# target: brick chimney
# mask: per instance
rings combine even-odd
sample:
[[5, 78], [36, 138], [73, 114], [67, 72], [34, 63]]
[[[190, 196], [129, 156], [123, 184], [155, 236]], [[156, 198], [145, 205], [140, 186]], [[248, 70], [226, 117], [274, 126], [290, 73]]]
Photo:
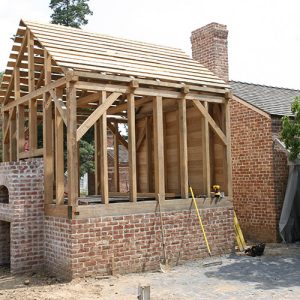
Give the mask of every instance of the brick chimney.
[[211, 71], [216, 75], [227, 82], [228, 82], [229, 78], [228, 73], [228, 58], [227, 41], [228, 31], [226, 25], [215, 23], [211, 23], [207, 25], [196, 30], [192, 32], [191, 38], [192, 48], [192, 57], [203, 65]]

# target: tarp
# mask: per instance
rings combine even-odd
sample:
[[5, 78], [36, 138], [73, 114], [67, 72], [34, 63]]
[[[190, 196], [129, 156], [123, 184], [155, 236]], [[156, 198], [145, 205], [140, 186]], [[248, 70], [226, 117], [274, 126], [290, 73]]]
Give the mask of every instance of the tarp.
[[288, 243], [298, 241], [300, 240], [300, 158], [295, 161], [289, 163], [289, 176], [282, 210], [279, 224], [279, 228], [280, 234], [283, 240]]

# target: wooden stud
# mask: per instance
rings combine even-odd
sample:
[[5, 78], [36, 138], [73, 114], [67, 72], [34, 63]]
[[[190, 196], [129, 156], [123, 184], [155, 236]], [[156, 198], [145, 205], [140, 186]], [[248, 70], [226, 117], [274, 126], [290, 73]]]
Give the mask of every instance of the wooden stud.
[[128, 148], [128, 143], [120, 134], [116, 129], [114, 125], [110, 122], [107, 122], [107, 125], [109, 129], [113, 134], [113, 135], [118, 137], [118, 142], [123, 145], [127, 150]]
[[67, 163], [68, 167], [67, 169], [68, 173], [68, 205], [73, 207], [78, 205], [78, 163], [77, 140], [76, 135], [77, 131], [77, 127], [76, 112], [77, 108], [76, 103], [76, 90], [74, 82], [68, 82], [67, 85], [67, 94], [66, 92], [67, 98], [67, 145], [68, 153], [67, 155], [68, 159]]
[[[119, 141], [118, 134], [114, 135], [114, 182], [115, 192], [119, 192], [120, 190], [120, 186], [119, 169]], [[114, 125], [116, 131], [118, 132], [118, 122], [115, 122]]]
[[153, 104], [153, 129], [154, 137], [153, 135], [154, 145], [154, 149], [155, 183], [155, 193], [157, 201], [163, 201], [165, 198], [165, 186], [164, 154], [163, 128], [163, 118], [162, 101], [162, 97], [158, 96], [154, 97]]
[[[109, 203], [108, 186], [108, 168], [107, 147], [107, 126], [106, 113], [106, 109], [102, 114], [100, 118], [100, 139], [101, 147], [100, 145], [101, 161], [101, 190], [102, 202], [103, 204], [107, 204]], [[99, 103], [101, 107], [107, 103], [107, 101], [110, 102], [107, 97], [105, 91], [102, 91]], [[113, 98], [117, 96], [115, 94], [115, 96]]]
[[17, 110], [17, 158], [19, 161], [19, 154], [23, 152], [25, 149], [24, 150], [25, 142], [25, 113], [24, 106], [22, 105], [18, 105]]
[[[56, 106], [55, 108], [55, 169], [56, 191], [56, 204], [60, 205], [64, 204], [64, 136], [63, 138], [64, 124], [63, 119], [59, 110]], [[63, 89], [59, 88], [56, 93], [56, 94], [58, 98], [62, 98], [63, 93]]]
[[100, 149], [101, 145], [100, 140], [100, 121], [98, 120], [94, 125], [94, 129], [95, 149], [95, 193], [96, 195], [100, 195], [101, 191], [101, 154]]
[[13, 109], [12, 114], [13, 115], [10, 121], [10, 129], [9, 131], [10, 135], [9, 139], [10, 147], [9, 145], [10, 150], [10, 152], [9, 150], [10, 156], [9, 157], [10, 161], [16, 161], [17, 159], [17, 148], [16, 131], [16, 114], [15, 109]]
[[28, 88], [29, 93], [33, 91], [35, 89], [35, 85], [34, 64], [34, 40], [33, 35], [28, 29], [27, 53], [28, 51]]
[[180, 165], [180, 176], [181, 198], [186, 199], [188, 198], [188, 162], [187, 141], [187, 128], [186, 107], [186, 99], [184, 98], [180, 100], [179, 100], [178, 104], [179, 116], [178, 114], [179, 130], [179, 143]]
[[3, 162], [5, 162], [9, 161], [9, 144], [5, 139], [5, 132], [6, 128], [10, 128], [8, 126], [10, 125], [8, 124], [9, 118], [9, 112], [5, 111], [4, 113], [3, 111], [3, 123], [2, 127], [3, 137]]
[[136, 202], [137, 200], [137, 189], [136, 168], [136, 146], [135, 125], [135, 111], [134, 94], [130, 93], [131, 94], [128, 94], [128, 127], [128, 152], [129, 160], [128, 158], [129, 166], [129, 183], [130, 201], [132, 202]]

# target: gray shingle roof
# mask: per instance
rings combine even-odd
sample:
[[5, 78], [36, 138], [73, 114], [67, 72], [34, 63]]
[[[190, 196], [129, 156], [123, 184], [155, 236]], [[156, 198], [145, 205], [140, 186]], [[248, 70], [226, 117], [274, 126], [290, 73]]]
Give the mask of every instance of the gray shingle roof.
[[276, 87], [262, 85], [249, 83], [234, 81], [229, 81], [230, 84], [233, 90], [234, 95], [249, 103], [258, 108], [272, 115], [277, 115], [281, 116], [286, 115], [292, 115], [290, 108], [291, 103], [296, 96], [300, 96], [300, 90], [296, 90], [292, 89]]

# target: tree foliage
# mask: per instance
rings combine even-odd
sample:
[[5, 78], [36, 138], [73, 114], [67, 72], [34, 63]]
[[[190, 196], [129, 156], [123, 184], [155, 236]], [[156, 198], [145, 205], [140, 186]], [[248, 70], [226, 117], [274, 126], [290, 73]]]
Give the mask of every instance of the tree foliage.
[[0, 72], [0, 83], [1, 83], [4, 72]]
[[94, 14], [89, 8], [88, 1], [90, 0], [51, 0], [49, 7], [53, 10], [53, 14], [51, 15], [52, 23], [54, 24], [58, 24], [72, 27], [79, 28], [83, 25], [86, 25], [88, 22], [86, 16]]
[[291, 105], [291, 110], [294, 116], [293, 118], [290, 118], [286, 116], [282, 118], [282, 125], [281, 138], [284, 143], [285, 143], [286, 147], [290, 152], [289, 159], [293, 161], [297, 158], [300, 153], [300, 96], [299, 96], [294, 99], [294, 100]]

